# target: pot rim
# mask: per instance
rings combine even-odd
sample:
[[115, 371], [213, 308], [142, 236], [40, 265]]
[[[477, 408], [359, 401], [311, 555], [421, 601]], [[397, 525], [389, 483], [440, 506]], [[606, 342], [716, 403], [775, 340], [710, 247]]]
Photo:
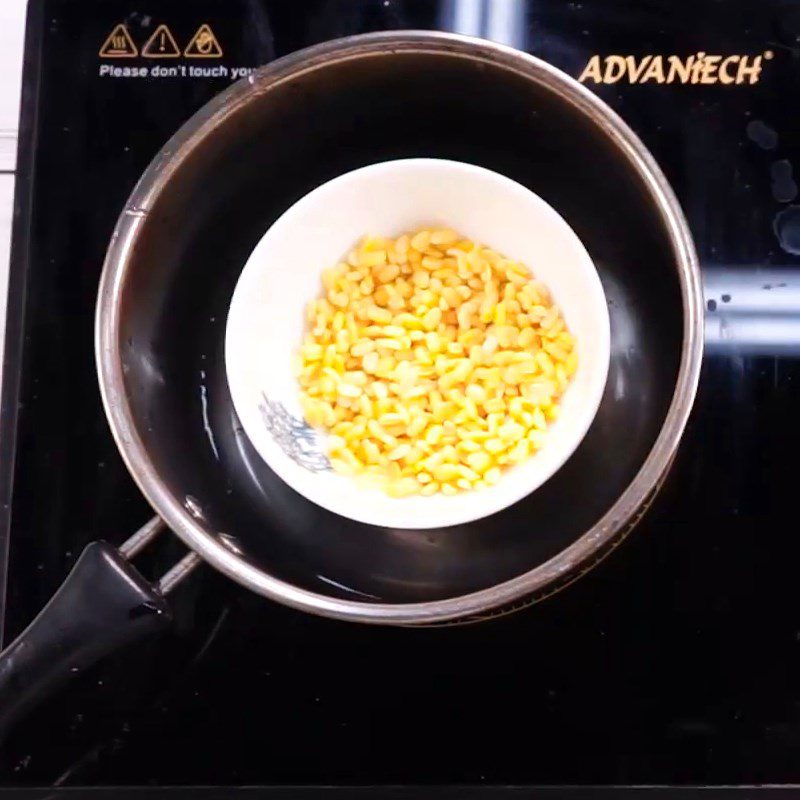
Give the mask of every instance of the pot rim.
[[[670, 185], [643, 143], [610, 107], [570, 76], [538, 58], [506, 46], [473, 37], [434, 31], [394, 31], [363, 34], [330, 41], [292, 53], [260, 68], [210, 100], [178, 130], [153, 159], [132, 192], [112, 234], [99, 285], [95, 325], [96, 360], [102, 400], [113, 435], [126, 466], [149, 503], [185, 544], [225, 575], [257, 593], [294, 608], [337, 619], [380, 624], [426, 624], [474, 616], [544, 591], [598, 560], [657, 486], [674, 457], [691, 410], [699, 381], [702, 352], [703, 300], [698, 262], [690, 230]], [[588, 117], [625, 157], [649, 192], [667, 231], [679, 272], [684, 317], [681, 359], [673, 396], [660, 433], [636, 476], [609, 510], [573, 543], [539, 566], [499, 584], [464, 595], [417, 603], [370, 603], [331, 597], [292, 585], [247, 562], [210, 533], [169, 490], [158, 473], [136, 429], [126, 393], [119, 342], [120, 297], [135, 244], [150, 209], [174, 173], [209, 133], [253, 98], [286, 81], [333, 63], [368, 57], [399, 53], [446, 54], [498, 66], [547, 87]]]

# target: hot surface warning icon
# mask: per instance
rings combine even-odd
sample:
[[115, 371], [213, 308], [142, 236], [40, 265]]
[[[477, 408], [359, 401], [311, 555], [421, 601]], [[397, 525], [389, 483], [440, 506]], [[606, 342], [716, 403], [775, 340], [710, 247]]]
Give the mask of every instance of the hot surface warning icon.
[[101, 47], [99, 53], [99, 57], [110, 58], [131, 58], [138, 56], [138, 51], [129, 34], [126, 26], [122, 24], [117, 24]]
[[179, 57], [181, 54], [173, 36], [169, 29], [166, 25], [160, 24], [142, 48], [142, 56], [153, 58], [172, 58]]
[[223, 53], [222, 49], [215, 35], [208, 24], [202, 24], [191, 39], [184, 52], [185, 57], [204, 58], [217, 58], [222, 57]]

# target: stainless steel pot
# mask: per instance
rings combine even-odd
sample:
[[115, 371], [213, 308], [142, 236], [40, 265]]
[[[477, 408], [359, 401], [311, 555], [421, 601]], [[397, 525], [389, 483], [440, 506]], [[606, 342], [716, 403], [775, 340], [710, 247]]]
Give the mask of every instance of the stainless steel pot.
[[[118, 550], [106, 544], [91, 545], [60, 592], [26, 632], [0, 656], [0, 693], [9, 719], [75, 669], [159, 625], [170, 616], [162, 594], [202, 559], [256, 593], [308, 612], [358, 622], [411, 625], [473, 619], [549, 594], [588, 570], [624, 536], [664, 478], [687, 421], [698, 381], [702, 344], [702, 303], [698, 268], [689, 230], [667, 181], [644, 146], [613, 111], [572, 79], [537, 58], [488, 42], [432, 32], [396, 32], [365, 35], [322, 44], [274, 62], [229, 88], [197, 113], [161, 150], [135, 188], [112, 236], [99, 290], [96, 342], [100, 387], [111, 428], [129, 470], [158, 515], [192, 552], [154, 588], [128, 562], [162, 527], [157, 518]], [[430, 532], [362, 526], [315, 507], [283, 485], [255, 454], [232, 411], [222, 359], [225, 314], [236, 279], [249, 251], [269, 224], [299, 196], [335, 174], [382, 159], [413, 156], [450, 157], [487, 166], [530, 186], [558, 209], [581, 237], [599, 269], [609, 301], [613, 352], [607, 389], [595, 422], [579, 450], [548, 484], [510, 509], [470, 525]]]

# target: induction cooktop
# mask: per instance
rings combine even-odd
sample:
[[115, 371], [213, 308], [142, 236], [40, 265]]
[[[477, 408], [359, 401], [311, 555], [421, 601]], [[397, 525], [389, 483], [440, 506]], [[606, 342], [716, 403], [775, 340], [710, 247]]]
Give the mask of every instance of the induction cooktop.
[[[6, 643], [41, 609], [87, 542], [100, 537], [119, 544], [152, 515], [117, 454], [102, 411], [93, 364], [93, 310], [102, 260], [115, 220], [140, 173], [177, 127], [210, 98], [257, 66], [310, 44], [353, 33], [400, 28], [440, 29], [493, 39], [537, 55], [582, 81], [617, 110], [651, 150], [679, 196], [696, 240], [706, 293], [705, 356], [697, 404], [664, 488], [631, 536], [605, 561], [573, 586], [538, 604], [481, 624], [429, 629], [383, 629], [314, 618], [268, 602], [204, 567], [172, 594], [176, 625], [170, 633], [83, 673], [18, 727], [0, 757], [0, 786], [97, 786], [676, 785], [790, 784], [800, 780], [800, 609], [797, 452], [800, 445], [800, 210], [795, 170], [800, 164], [800, 6], [787, 0], [697, 2], [585, 0], [191, 0], [32, 0], [29, 8], [0, 441], [0, 620]], [[154, 576], [186, 552], [166, 535], [138, 566]]]

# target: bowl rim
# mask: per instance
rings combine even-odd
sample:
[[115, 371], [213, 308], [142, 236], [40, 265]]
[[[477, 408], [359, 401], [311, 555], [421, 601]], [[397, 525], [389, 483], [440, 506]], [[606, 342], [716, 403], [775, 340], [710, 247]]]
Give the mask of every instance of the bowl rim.
[[[234, 290], [226, 322], [224, 353], [226, 375], [233, 405], [246, 433], [256, 424], [251, 394], [240, 370], [231, 370], [231, 364], [242, 366], [231, 343], [230, 331], [251, 327], [249, 294], [239, 288], [244, 278], [250, 291], [264, 271], [262, 250], [279, 225], [294, 224], [294, 218], [303, 212], [307, 203], [314, 202], [324, 193], [331, 196], [355, 182], [388, 172], [392, 175], [416, 168], [446, 171], [490, 181], [507, 195], [525, 196], [533, 215], [538, 208], [541, 215], [571, 234], [578, 260], [576, 291], [585, 293], [603, 320], [592, 337], [596, 344], [596, 357], [590, 367], [583, 367], [590, 379], [586, 398], [574, 410], [572, 424], [562, 435], [557, 458], [545, 468], [534, 469], [537, 463], [534, 458], [512, 468], [516, 471], [528, 466], [531, 475], [529, 480], [512, 485], [502, 482], [481, 492], [480, 502], [444, 503], [451, 508], [447, 516], [442, 509], [432, 525], [420, 512], [413, 514], [402, 505], [408, 501], [386, 499], [381, 505], [385, 514], [364, 513], [372, 505], [355, 503], [350, 493], [337, 503], [336, 493], [322, 492], [321, 496], [306, 492], [294, 480], [294, 469], [273, 460], [250, 435], [250, 440], [264, 462], [291, 488], [312, 503], [347, 519], [374, 526], [422, 530], [433, 530], [472, 523], [504, 510], [540, 488], [556, 474], [580, 446], [597, 414], [606, 385], [610, 358], [610, 324], [605, 293], [596, 267], [584, 244], [563, 216], [546, 200], [530, 188], [497, 171], [468, 162], [446, 158], [412, 157], [385, 160], [359, 167], [340, 174], [316, 186], [297, 200], [268, 227], [247, 257]], [[570, 306], [563, 295], [559, 306], [567, 310]], [[425, 498], [417, 504], [424, 507], [432, 498]], [[390, 524], [385, 521], [390, 515], [394, 517]], [[385, 505], [395, 505], [390, 511]]]
[[[256, 70], [209, 101], [175, 133], [154, 158], [134, 188], [112, 234], [100, 279], [95, 322], [95, 352], [101, 397], [113, 435], [124, 462], [148, 502], [185, 544], [225, 575], [257, 593], [293, 608], [338, 619], [380, 624], [428, 624], [475, 616], [547, 591], [588, 570], [618, 541], [620, 529], [632, 522], [637, 511], [657, 488], [673, 459], [690, 414], [699, 380], [703, 346], [702, 328], [703, 304], [699, 267], [691, 233], [679, 203], [660, 168], [639, 138], [609, 106], [570, 76], [537, 57], [494, 42], [451, 33], [413, 30], [370, 33], [333, 40], [294, 52]], [[139, 234], [154, 203], [177, 170], [208, 134], [253, 98], [282, 83], [336, 62], [409, 53], [461, 57], [510, 71], [559, 95], [597, 126], [628, 161], [653, 200], [670, 240], [678, 271], [684, 316], [681, 357], [674, 391], [662, 428], [636, 476], [604, 515], [568, 547], [538, 566], [503, 582], [463, 595], [416, 603], [367, 603], [317, 593], [278, 579], [236, 554], [204, 527], [171, 492], [158, 473], [138, 433], [125, 390], [120, 344], [120, 298]]]

